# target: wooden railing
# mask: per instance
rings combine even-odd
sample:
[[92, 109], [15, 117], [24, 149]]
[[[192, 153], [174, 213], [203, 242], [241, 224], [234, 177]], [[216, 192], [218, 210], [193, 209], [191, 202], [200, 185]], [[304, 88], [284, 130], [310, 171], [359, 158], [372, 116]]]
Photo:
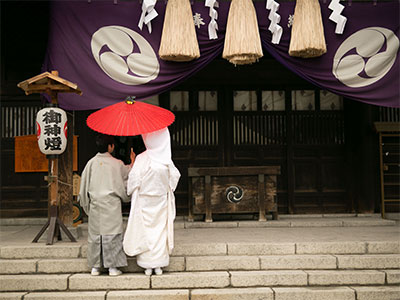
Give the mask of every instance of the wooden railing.
[[214, 112], [187, 112], [183, 113], [176, 113], [176, 121], [171, 125], [170, 129], [172, 141], [174, 146], [217, 146], [219, 143], [219, 132], [218, 115]]
[[382, 122], [400, 122], [400, 110], [399, 108], [383, 107], [379, 107], [379, 121]]
[[293, 144], [312, 145], [312, 144], [323, 145], [339, 145], [344, 144], [345, 140], [344, 128], [345, 128], [343, 111], [329, 111], [309, 112], [305, 112], [293, 112], [292, 116], [293, 138]]
[[277, 144], [281, 145], [286, 144], [287, 125], [285, 112], [276, 112], [272, 113], [258, 112], [243, 112], [245, 113], [235, 112], [233, 119], [233, 137], [235, 145], [243, 145], [247, 144], [254, 145], [264, 145]]

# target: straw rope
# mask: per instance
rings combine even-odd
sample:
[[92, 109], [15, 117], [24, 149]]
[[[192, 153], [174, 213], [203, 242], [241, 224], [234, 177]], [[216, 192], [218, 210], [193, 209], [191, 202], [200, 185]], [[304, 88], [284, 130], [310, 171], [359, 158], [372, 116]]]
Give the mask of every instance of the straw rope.
[[226, 59], [230, 62], [236, 65], [249, 64], [253, 63], [263, 56], [260, 36], [259, 34], [257, 18], [254, 6], [252, 0], [232, 0], [229, 11], [226, 31], [224, 48], [222, 57]]
[[183, 62], [192, 60], [200, 57], [200, 52], [196, 34], [191, 6], [189, 0], [168, 0], [165, 15], [159, 51], [160, 58], [164, 60]]
[[322, 56], [327, 51], [326, 47], [320, 7], [318, 0], [297, 0], [295, 10], [290, 43], [289, 50], [289, 55], [291, 56], [307, 58]]

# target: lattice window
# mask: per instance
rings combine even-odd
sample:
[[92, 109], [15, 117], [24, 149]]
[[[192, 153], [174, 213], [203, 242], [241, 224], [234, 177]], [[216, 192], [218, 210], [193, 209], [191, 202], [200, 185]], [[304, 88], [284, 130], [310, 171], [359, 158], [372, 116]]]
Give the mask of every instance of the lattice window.
[[384, 122], [400, 122], [400, 108], [383, 107], [379, 107], [379, 121]]
[[256, 91], [234, 91], [233, 94], [234, 107], [234, 111], [257, 111], [257, 96]]
[[315, 95], [314, 90], [293, 90], [292, 93], [292, 110], [295, 111], [310, 111], [315, 110]]
[[265, 111], [284, 111], [285, 109], [285, 91], [262, 91], [262, 110]]
[[159, 106], [159, 99], [158, 95], [154, 95], [156, 96], [153, 96], [149, 98], [143, 100], [143, 102], [158, 106]]
[[323, 110], [343, 110], [343, 98], [338, 95], [337, 95], [325, 90], [321, 90], [323, 91], [320, 91], [320, 109]]
[[216, 113], [215, 114], [198, 112], [182, 113], [177, 111], [175, 122], [170, 127], [172, 141], [175, 146], [217, 146], [219, 141], [218, 130], [219, 132], [218, 123], [218, 117]]
[[1, 106], [1, 134], [2, 138], [11, 138], [17, 136], [35, 134], [36, 126], [36, 116], [37, 112], [42, 108], [38, 106]]
[[255, 112], [251, 113], [239, 113], [233, 116], [233, 139], [235, 145], [264, 145], [279, 144], [281, 145], [286, 143], [286, 117], [284, 113], [275, 113], [267, 114], [264, 112]]
[[218, 109], [218, 95], [216, 91], [199, 91], [198, 94], [198, 103], [199, 111], [217, 111]]
[[189, 111], [189, 92], [187, 91], [171, 91], [170, 94], [170, 110], [175, 111]]
[[343, 113], [335, 111], [320, 111], [316, 112], [301, 112], [292, 114], [293, 140], [294, 144], [320, 145], [323, 144], [344, 144], [345, 140], [344, 129], [344, 117]]

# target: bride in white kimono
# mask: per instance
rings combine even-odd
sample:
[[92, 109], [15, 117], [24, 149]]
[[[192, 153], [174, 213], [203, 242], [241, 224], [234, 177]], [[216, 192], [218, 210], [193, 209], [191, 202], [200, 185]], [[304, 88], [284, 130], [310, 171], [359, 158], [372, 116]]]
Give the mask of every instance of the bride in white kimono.
[[180, 177], [180, 173], [173, 163], [171, 157], [170, 135], [168, 129], [166, 128], [158, 131], [141, 135], [147, 150], [136, 157], [135, 163], [130, 172], [127, 187], [128, 195], [131, 195], [131, 208], [127, 226], [124, 237], [123, 246], [125, 253], [130, 256], [137, 256], [137, 264], [145, 269], [145, 275], [151, 275], [154, 268], [156, 276], [162, 274], [162, 267], [169, 266], [169, 255], [174, 247], [173, 224], [176, 213], [174, 192]]

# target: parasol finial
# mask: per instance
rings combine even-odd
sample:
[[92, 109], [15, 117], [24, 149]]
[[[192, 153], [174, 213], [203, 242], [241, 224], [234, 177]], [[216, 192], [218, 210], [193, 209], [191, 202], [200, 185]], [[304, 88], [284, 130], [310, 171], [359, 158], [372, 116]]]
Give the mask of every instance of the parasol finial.
[[127, 96], [125, 100], [126, 103], [129, 104], [134, 104], [135, 102], [135, 98], [137, 97], [133, 96]]

